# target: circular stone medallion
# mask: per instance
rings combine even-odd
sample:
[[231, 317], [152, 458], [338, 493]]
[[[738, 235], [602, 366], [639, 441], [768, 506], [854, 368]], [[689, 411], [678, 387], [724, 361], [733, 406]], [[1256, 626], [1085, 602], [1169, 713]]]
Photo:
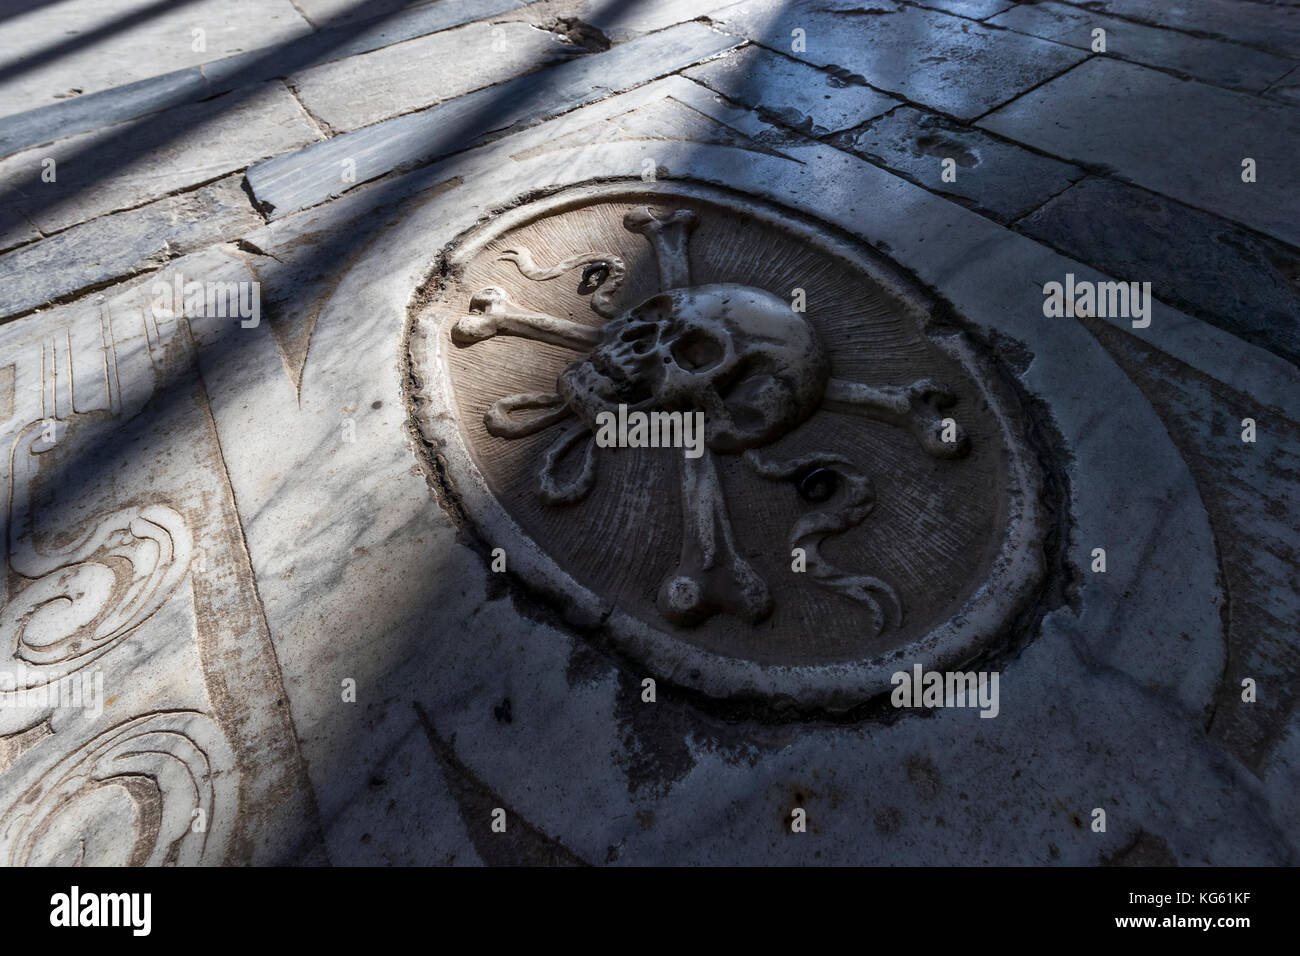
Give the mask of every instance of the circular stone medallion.
[[651, 675], [721, 698], [781, 697], [801, 707], [845, 709], [886, 691], [897, 669], [957, 667], [1006, 634], [1043, 576], [1041, 476], [1009, 388], [959, 331], [929, 336], [927, 300], [880, 258], [787, 211], [700, 186], [637, 183], [574, 188], [498, 215], [444, 250], [441, 271], [416, 300], [410, 342], [416, 423], [433, 456], [431, 470], [489, 547], [502, 549], [510, 572], [559, 603], [570, 621], [607, 639]]

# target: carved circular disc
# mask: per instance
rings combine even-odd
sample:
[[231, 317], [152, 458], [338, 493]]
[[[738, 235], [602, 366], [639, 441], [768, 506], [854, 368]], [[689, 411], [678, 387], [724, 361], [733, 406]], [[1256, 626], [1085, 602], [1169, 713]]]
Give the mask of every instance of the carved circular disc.
[[[930, 335], [927, 300], [880, 258], [789, 212], [702, 186], [639, 183], [578, 187], [500, 214], [444, 251], [442, 271], [416, 300], [410, 339], [415, 420], [433, 456], [432, 471], [489, 548], [503, 548], [509, 572], [559, 604], [571, 623], [610, 643], [649, 675], [724, 698], [782, 697], [802, 707], [848, 708], [890, 689], [890, 674], [919, 662], [929, 669], [960, 665], [1005, 636], [1043, 576], [1041, 481], [1017, 403], [990, 364], [959, 331]], [[740, 452], [707, 451], [692, 463], [680, 448], [593, 447], [594, 480], [586, 490], [581, 477], [590, 428], [552, 395], [566, 366], [588, 360], [600, 329], [663, 292], [665, 280], [693, 287], [731, 284], [791, 303], [804, 290], [807, 321], [829, 360], [830, 384], [821, 404], [753, 453], [768, 463], [762, 469]], [[725, 328], [745, 363], [714, 384], [725, 402], [739, 402], [770, 387], [755, 370], [767, 369], [744, 314], [735, 314]], [[951, 400], [898, 415], [830, 399], [857, 385], [878, 400], [894, 387], [941, 382]], [[695, 219], [680, 258], [624, 225], [628, 213], [648, 206], [661, 222], [687, 210]], [[540, 340], [527, 318], [484, 336], [489, 314], [549, 317], [593, 329], [586, 345]], [[672, 624], [661, 591], [681, 579], [718, 597], [694, 624]], [[951, 418], [965, 435], [965, 453], [935, 443], [942, 418]], [[499, 400], [523, 394], [506, 416], [515, 438], [484, 421]], [[675, 343], [690, 316], [673, 314], [657, 329], [658, 343]], [[648, 365], [634, 368], [639, 396], [656, 395]], [[542, 492], [549, 479], [551, 488], [579, 489], [566, 504]], [[767, 590], [766, 608], [744, 597], [755, 581]], [[545, 270], [576, 256], [577, 263], [552, 279]], [[590, 264], [597, 260], [625, 267], [621, 277]], [[722, 511], [706, 493], [715, 474]], [[655, 359], [678, 369], [669, 347]], [[673, 302], [699, 302], [709, 297], [678, 295]]]

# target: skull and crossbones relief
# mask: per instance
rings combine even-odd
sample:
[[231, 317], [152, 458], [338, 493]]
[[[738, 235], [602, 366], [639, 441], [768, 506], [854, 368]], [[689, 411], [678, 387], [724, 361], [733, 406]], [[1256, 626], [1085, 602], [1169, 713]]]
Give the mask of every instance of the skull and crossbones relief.
[[[565, 426], [546, 453], [538, 478], [539, 497], [549, 505], [574, 504], [587, 496], [597, 481], [596, 416], [625, 405], [629, 411], [704, 412], [706, 452], [698, 458], [682, 458], [683, 545], [677, 565], [661, 582], [656, 603], [662, 616], [676, 626], [691, 627], [722, 613], [756, 624], [772, 613], [773, 599], [767, 583], [738, 552], [713, 455], [738, 455], [760, 478], [795, 482], [809, 501], [826, 501], [826, 508], [799, 517], [789, 535], [790, 548], [803, 548], [807, 571], [816, 582], [864, 604], [872, 613], [874, 632], [902, 624], [903, 610], [896, 591], [882, 579], [837, 568], [820, 553], [823, 540], [862, 523], [876, 501], [870, 476], [843, 456], [820, 452], [782, 461], [767, 448], [796, 429], [819, 409], [850, 413], [908, 430], [928, 456], [944, 459], [964, 456], [970, 444], [960, 428], [942, 414], [956, 399], [942, 384], [927, 379], [900, 386], [875, 387], [831, 377], [829, 358], [815, 327], [786, 301], [764, 289], [735, 283], [692, 285], [687, 251], [697, 216], [688, 209], [662, 213], [642, 205], [625, 214], [623, 227], [648, 239], [658, 263], [660, 292], [621, 312], [614, 303], [628, 268], [619, 256], [606, 252], [582, 253], [540, 269], [527, 249], [507, 249], [499, 256], [532, 280], [549, 281], [583, 267], [581, 292], [592, 292], [591, 307], [606, 323], [597, 328], [520, 307], [497, 286], [481, 289], [450, 331], [455, 343], [467, 347], [496, 335], [520, 336], [585, 353], [562, 370], [552, 392], [514, 394], [497, 400], [485, 411], [485, 429], [496, 438], [515, 439], [558, 425]], [[583, 452], [579, 466], [562, 475], [560, 463], [578, 447]]]

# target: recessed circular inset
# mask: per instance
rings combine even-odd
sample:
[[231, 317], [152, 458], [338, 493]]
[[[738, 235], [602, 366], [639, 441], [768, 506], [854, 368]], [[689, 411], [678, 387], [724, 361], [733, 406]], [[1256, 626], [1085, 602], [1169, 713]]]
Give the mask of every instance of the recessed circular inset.
[[599, 629], [647, 673], [723, 698], [782, 697], [805, 707], [847, 708], [884, 692], [899, 665], [955, 666], [977, 655], [1018, 617], [1044, 574], [1040, 467], [1026, 444], [1023, 414], [1001, 375], [952, 324], [933, 334], [928, 298], [881, 258], [788, 211], [703, 186], [637, 183], [576, 187], [500, 214], [442, 251], [442, 268], [413, 309], [410, 345], [415, 421], [437, 461], [436, 473], [490, 547], [504, 549], [510, 571], [557, 602], [576, 626]]

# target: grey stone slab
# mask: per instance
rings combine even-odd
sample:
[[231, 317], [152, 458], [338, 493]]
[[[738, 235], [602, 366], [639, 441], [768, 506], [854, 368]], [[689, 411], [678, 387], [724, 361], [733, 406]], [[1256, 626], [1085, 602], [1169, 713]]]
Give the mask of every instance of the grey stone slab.
[[216, 91], [228, 90], [255, 81], [285, 76], [292, 71], [365, 53], [420, 36], [430, 34], [520, 8], [520, 0], [439, 0], [407, 8], [388, 10], [389, 4], [372, 10], [370, 4], [353, 8], [375, 19], [331, 27], [280, 48], [261, 48], [242, 55], [205, 64], [202, 69]]
[[209, 95], [212, 87], [199, 68], [194, 67], [108, 89], [0, 118], [0, 156], [7, 156], [22, 149], [136, 118]]
[[251, 189], [266, 213], [274, 218], [330, 199], [365, 181], [466, 148], [489, 133], [536, 122], [621, 89], [631, 87], [695, 63], [736, 46], [740, 41], [699, 24], [688, 23], [494, 87], [479, 91], [422, 112], [402, 116], [337, 137], [313, 147], [256, 165], [246, 174]]
[[[844, 135], [840, 144], [936, 192], [966, 199], [976, 208], [1009, 223], [1050, 199], [1085, 174], [1080, 168], [1047, 158], [945, 118], [909, 107], [902, 107], [870, 123], [865, 129]], [[944, 182], [944, 160], [954, 159], [953, 182]]]
[[124, 84], [0, 118], [0, 157], [48, 141], [122, 122], [290, 73], [294, 70], [355, 55], [519, 7], [519, 0], [441, 0], [435, 3], [389, 13], [381, 19], [326, 30], [287, 40], [277, 47], [267, 47], [150, 78]]
[[574, 13], [583, 21], [599, 29], [612, 41], [617, 43], [682, 22], [703, 18], [709, 18], [717, 11], [733, 4], [738, 0], [655, 0], [651, 2], [623, 2], [619, 0], [587, 0], [575, 7]]
[[249, 231], [262, 223], [236, 177], [229, 177], [189, 193], [168, 197], [136, 209], [110, 215], [82, 224], [0, 256], [0, 315], [7, 316], [38, 308], [54, 300], [156, 267], [172, 258]]
[[1087, 50], [1093, 45], [1092, 30], [1099, 28], [1105, 31], [1106, 55], [1177, 72], [1217, 85], [1257, 92], [1263, 91], [1295, 67], [1293, 61], [1234, 44], [1193, 36], [1106, 16], [1087, 10], [1052, 2], [1018, 7], [990, 19], [991, 24]]
[[[1296, 213], [1293, 177], [1295, 167], [1294, 144], [1300, 140], [1300, 112], [1288, 106], [1170, 76], [1135, 65], [1098, 57], [986, 117], [978, 125], [1060, 157], [1104, 167], [1137, 184], [1266, 233], [1294, 245], [1300, 245], [1300, 217]], [[1242, 182], [1243, 159], [1256, 160], [1257, 182]]]
[[1103, 0], [1094, 5], [1102, 11], [1139, 20], [1157, 26], [1218, 36], [1276, 52], [1294, 58], [1300, 58], [1300, 7], [1244, 3], [1239, 0], [1198, 0], [1194, 3], [1168, 3], [1163, 0]]
[[[109, 212], [132, 208], [174, 192], [220, 178], [266, 157], [289, 151], [321, 139], [316, 127], [282, 83], [274, 82], [234, 96], [179, 108], [21, 152], [0, 161], [0, 180], [13, 183], [21, 194], [24, 212], [46, 235]], [[44, 160], [55, 160], [56, 181], [41, 181]]]
[[941, 12], [886, 2], [864, 5], [843, 0], [827, 3], [820, 0], [751, 0], [714, 15], [719, 27], [816, 65], [841, 71], [847, 80], [855, 76], [882, 90], [963, 119], [975, 118], [1081, 61], [1086, 54], [1069, 47], [1006, 31], [990, 29], [968, 20]]
[[334, 131], [347, 131], [455, 98], [572, 57], [584, 52], [559, 36], [522, 22], [478, 23], [399, 43], [383, 49], [312, 68], [289, 77], [289, 82], [308, 111]]
[[1277, 82], [1269, 91], [1270, 94], [1300, 105], [1300, 67], [1297, 68]]
[[1154, 295], [1300, 365], [1300, 253], [1207, 214], [1142, 190], [1108, 180], [1088, 179], [1073, 186], [1017, 224], [1022, 231], [1110, 274], [1132, 280], [1151, 281]]
[[751, 46], [687, 71], [685, 75], [738, 102], [756, 109], [788, 126], [819, 136], [852, 128], [899, 105], [899, 101], [878, 92], [859, 82], [851, 82], [757, 46]]
[[969, 18], [983, 20], [1003, 11], [1015, 6], [1014, 0], [919, 0], [917, 5], [950, 13]]
[[643, 142], [647, 144], [647, 160], [654, 161], [653, 144], [660, 142], [691, 142], [733, 146], [757, 152], [779, 153], [780, 135], [769, 136], [772, 145], [765, 144], [717, 122], [708, 115], [672, 96], [666, 96], [659, 100], [638, 105], [624, 113], [599, 120], [581, 129], [555, 137], [542, 144], [513, 153], [511, 159], [519, 160], [548, 153], [559, 153], [581, 144], [614, 140]]
[[[435, 199], [413, 201], [408, 217], [355, 261], [320, 316], [297, 406], [271, 375], [247, 380], [234, 362], [213, 360], [204, 378], [225, 396], [214, 416], [244, 501], [260, 501], [280, 486], [265, 508], [248, 508], [250, 553], [260, 575], [295, 717], [317, 786], [333, 787], [332, 806], [368, 784], [353, 754], [399, 753], [409, 730], [398, 709], [413, 692], [459, 760], [516, 812], [587, 860], [638, 862], [813, 862], [884, 862], [920, 848], [943, 861], [1045, 861], [1092, 862], [1123, 847], [1144, 823], [1159, 829], [1177, 861], [1282, 860], [1293, 850], [1194, 719], [1223, 662], [1212, 538], [1194, 488], [1152, 409], [1081, 325], [1042, 320], [1042, 279], [1074, 267], [1069, 261], [859, 159], [823, 146], [801, 148], [794, 158], [694, 143], [662, 144], [664, 165], [684, 176], [783, 201], [889, 249], [943, 291], [971, 321], [1025, 341], [1033, 356], [1020, 376], [1030, 390], [1049, 394], [1074, 458], [1070, 505], [1081, 540], [1113, 539], [1113, 578], [1084, 578], [1078, 608], [1060, 609], [1021, 656], [998, 721], [961, 721], [956, 716], [748, 736], [730, 749], [688, 708], [670, 710], [679, 732], [640, 736], [621, 717], [628, 688], [617, 666], [584, 649], [582, 637], [523, 617], [506, 602], [485, 600], [485, 575], [455, 543], [453, 523], [428, 508], [428, 492], [397, 447], [406, 437], [387, 409], [402, 394], [397, 354], [412, 285], [426, 275], [435, 251], [500, 204], [543, 188], [627, 174], [642, 154], [641, 142], [574, 144], [567, 157], [549, 153], [507, 161], [550, 137], [538, 128], [442, 164], [447, 175], [470, 159], [480, 174]], [[832, 838], [774, 845], [769, 835], [781, 812], [780, 783], [833, 768], [840, 788], [815, 811]], [[663, 751], [678, 744], [682, 769], [647, 791], [630, 787], [618, 755]], [[1099, 793], [1125, 808], [1124, 823], [1102, 841], [1081, 839], [1062, 807], [1090, 809]], [[338, 676], [354, 672], [379, 689], [373, 716], [349, 715], [335, 701]], [[907, 762], [921, 753], [935, 770], [926, 808], [913, 809]], [[970, 781], [998, 780], [1029, 765], [1042, 795]], [[937, 816], [975, 836], [976, 847], [935, 839]], [[1163, 541], [1179, 543], [1178, 560], [1132, 560]], [[326, 521], [308, 506], [313, 493], [335, 503]], [[884, 806], [899, 808], [883, 837], [873, 823]], [[339, 415], [354, 416], [354, 443], [339, 438]], [[1099, 388], [1124, 414], [1107, 416], [1095, 403]], [[1180, 334], [1162, 310], [1151, 335]], [[554, 123], [566, 132], [593, 122], [573, 115]], [[514, 703], [510, 724], [493, 714], [506, 696]], [[333, 204], [303, 215], [315, 223], [328, 220]], [[410, 775], [433, 774], [432, 768], [411, 763]], [[1166, 595], [1149, 609], [1143, 594]], [[335, 639], [318, 640], [327, 623]], [[400, 792], [420, 790], [404, 778]]]
[[253, 42], [265, 46], [291, 41], [310, 33], [313, 28], [298, 14], [290, 0], [196, 0], [167, 10], [148, 0], [74, 0], [39, 7], [0, 22], [0, 48], [6, 52], [6, 67], [0, 80], [0, 117], [204, 63], [248, 50]]
[[41, 237], [40, 232], [22, 211], [23, 197], [10, 188], [0, 188], [0, 252]]
[[376, 17], [387, 16], [414, 8], [439, 6], [443, 4], [426, 0], [367, 0], [363, 4], [353, 0], [294, 0], [296, 8], [309, 22], [318, 27], [334, 26], [368, 20]]

